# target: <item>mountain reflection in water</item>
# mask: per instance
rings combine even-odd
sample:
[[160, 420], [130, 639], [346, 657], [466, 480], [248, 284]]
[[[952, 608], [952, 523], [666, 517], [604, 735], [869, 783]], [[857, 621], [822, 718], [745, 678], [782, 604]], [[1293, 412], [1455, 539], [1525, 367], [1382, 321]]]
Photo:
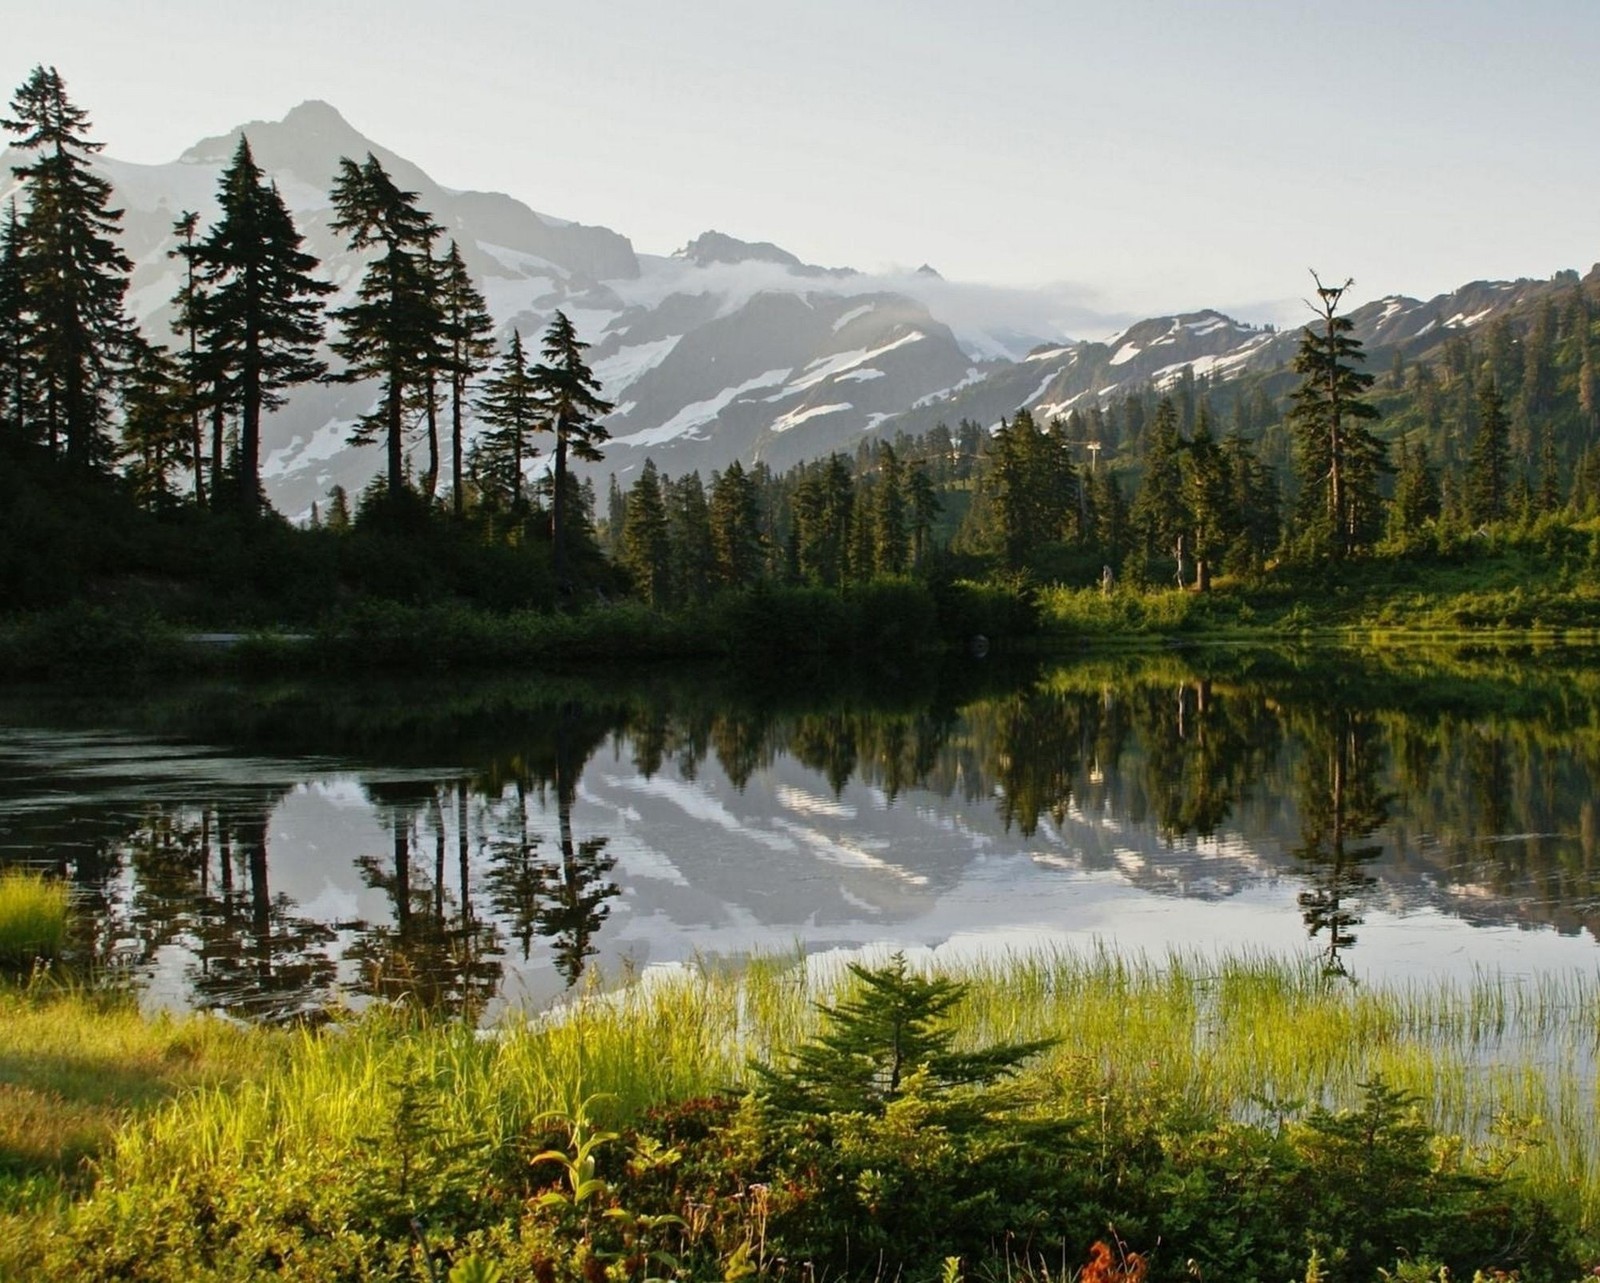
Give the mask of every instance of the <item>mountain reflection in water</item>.
[[1595, 965], [1600, 678], [1585, 651], [1310, 653], [1219, 650], [1010, 668], [988, 664], [809, 682], [802, 693], [736, 684], [701, 673], [599, 684], [577, 679], [356, 686], [205, 684], [134, 697], [9, 690], [0, 701], [0, 862], [38, 865], [73, 881], [81, 911], [75, 960], [124, 971], [158, 1004], [220, 1008], [259, 1020], [311, 1017], [335, 1004], [405, 996], [471, 1015], [551, 1000], [597, 963], [606, 977], [699, 955], [888, 944], [962, 949], [1096, 941], [1159, 953], [1175, 945], [1310, 954], [1327, 970], [1358, 975]]

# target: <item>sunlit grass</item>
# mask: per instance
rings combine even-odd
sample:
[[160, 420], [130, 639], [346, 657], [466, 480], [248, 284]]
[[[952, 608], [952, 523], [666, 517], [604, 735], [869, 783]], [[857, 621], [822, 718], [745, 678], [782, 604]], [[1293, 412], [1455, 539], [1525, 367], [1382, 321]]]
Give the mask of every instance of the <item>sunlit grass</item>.
[[[1467, 983], [1360, 989], [1307, 965], [1254, 956], [1141, 958], [1100, 952], [1034, 954], [967, 963], [953, 972], [971, 985], [971, 998], [959, 1010], [959, 1037], [968, 1044], [1045, 1036], [1059, 1041], [1027, 1071], [1036, 1082], [1099, 1080], [1133, 1097], [1161, 1098], [1255, 1120], [1313, 1105], [1348, 1106], [1374, 1076], [1418, 1095], [1436, 1128], [1483, 1148], [1495, 1143], [1496, 1128], [1514, 1119], [1538, 1142], [1519, 1162], [1528, 1180], [1587, 1229], [1600, 1224], [1600, 1130], [1595, 1117], [1595, 1059], [1600, 977], [1571, 975], [1519, 981], [1486, 973]], [[510, 1143], [546, 1111], [575, 1112], [582, 1101], [600, 1123], [623, 1124], [658, 1103], [749, 1086], [748, 1060], [778, 1058], [816, 1025], [813, 1002], [837, 994], [843, 967], [768, 960], [735, 970], [701, 967], [658, 973], [621, 992], [595, 993], [546, 1018], [513, 1020], [486, 1035], [456, 1022], [426, 1023], [394, 1012], [369, 1015], [341, 1035], [298, 1034], [289, 1056], [252, 1080], [188, 1096], [122, 1139], [109, 1172], [117, 1185], [162, 1179], [180, 1166], [221, 1167], [262, 1160], [335, 1168], [355, 1153], [408, 1077], [428, 1086], [440, 1132], [491, 1147]]]
[[37, 959], [51, 959], [59, 956], [66, 938], [70, 914], [70, 891], [66, 884], [26, 870], [8, 869], [0, 873], [0, 965], [25, 965]]
[[129, 997], [35, 983], [25, 989], [0, 985], [0, 1168], [0, 1278], [26, 1277], [21, 1266], [74, 1193], [86, 1189], [92, 1176], [91, 1164], [109, 1152], [118, 1133], [189, 1089], [265, 1076], [281, 1060], [287, 1038], [272, 1031], [242, 1029], [208, 1017], [153, 1018], [143, 1015]]

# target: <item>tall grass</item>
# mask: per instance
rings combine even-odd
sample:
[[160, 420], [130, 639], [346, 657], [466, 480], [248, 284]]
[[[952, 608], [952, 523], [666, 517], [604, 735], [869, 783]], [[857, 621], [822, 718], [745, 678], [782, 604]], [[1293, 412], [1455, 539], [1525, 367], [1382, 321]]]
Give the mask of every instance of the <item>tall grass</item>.
[[[974, 960], [948, 972], [970, 985], [970, 997], [958, 1010], [958, 1037], [967, 1044], [1050, 1036], [1059, 1042], [1027, 1070], [1035, 1083], [1067, 1092], [1091, 1081], [1128, 1099], [1165, 1100], [1263, 1122], [1319, 1104], [1336, 1108], [1355, 1104], [1361, 1084], [1378, 1078], [1417, 1095], [1434, 1126], [1486, 1157], [1503, 1154], [1516, 1137], [1520, 1172], [1585, 1232], [1600, 1230], [1600, 1124], [1596, 1117], [1596, 1057], [1600, 1026], [1600, 974], [1519, 980], [1486, 972], [1468, 983], [1367, 989], [1321, 975], [1316, 967], [1251, 955], [1145, 957], [1063, 952]], [[778, 1059], [816, 1026], [815, 1001], [834, 999], [849, 979], [839, 964], [769, 960], [735, 971], [704, 966], [654, 974], [622, 992], [592, 994], [540, 1019], [519, 1019], [485, 1035], [457, 1023], [427, 1024], [393, 1012], [371, 1014], [340, 1036], [304, 1034], [284, 1064], [243, 1085], [190, 1095], [122, 1139], [107, 1172], [114, 1187], [163, 1181], [184, 1168], [219, 1171], [262, 1162], [333, 1174], [358, 1154], [407, 1082], [423, 1085], [431, 1130], [486, 1152], [503, 1152], [550, 1110], [572, 1115], [582, 1106], [599, 1125], [624, 1124], [654, 1105], [748, 1085], [750, 1059]]]
[[59, 956], [65, 943], [70, 913], [70, 891], [66, 884], [27, 870], [9, 869], [0, 873], [0, 965], [23, 965], [39, 959], [53, 959]]

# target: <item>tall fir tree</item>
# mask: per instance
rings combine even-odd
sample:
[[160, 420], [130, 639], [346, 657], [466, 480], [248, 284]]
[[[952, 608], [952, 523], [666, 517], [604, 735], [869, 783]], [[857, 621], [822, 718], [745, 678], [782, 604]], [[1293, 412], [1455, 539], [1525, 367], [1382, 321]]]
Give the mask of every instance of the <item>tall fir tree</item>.
[[24, 350], [34, 381], [28, 400], [35, 409], [22, 430], [79, 472], [107, 468], [113, 456], [110, 397], [131, 331], [122, 307], [132, 263], [116, 243], [122, 211], [110, 208], [111, 182], [90, 170], [90, 159], [104, 146], [87, 138], [88, 114], [70, 102], [56, 68], [36, 67], [11, 100], [11, 116], [0, 125], [16, 136], [15, 145], [32, 159], [12, 169], [23, 183], [26, 202], [19, 259], [25, 327]]
[[177, 500], [173, 485], [174, 473], [187, 466], [192, 425], [184, 366], [168, 350], [136, 334], [130, 340], [127, 370], [122, 392], [123, 414], [122, 449], [125, 476], [135, 500], [156, 513], [171, 508]]
[[1229, 474], [1228, 460], [1212, 434], [1210, 411], [1203, 401], [1198, 411], [1196, 428], [1185, 455], [1183, 473], [1183, 504], [1188, 516], [1189, 551], [1194, 563], [1194, 587], [1201, 592], [1209, 591], [1213, 569], [1221, 562], [1238, 526], [1238, 515], [1233, 506], [1232, 480]]
[[1470, 452], [1466, 490], [1469, 520], [1475, 525], [1482, 525], [1502, 519], [1507, 514], [1510, 456], [1508, 437], [1509, 424], [1499, 388], [1491, 377], [1479, 391], [1478, 424]]
[[199, 291], [194, 300], [196, 328], [210, 364], [230, 391], [241, 425], [232, 474], [236, 507], [253, 515], [263, 504], [260, 481], [262, 413], [282, 406], [287, 388], [320, 378], [327, 369], [314, 352], [323, 335], [321, 299], [336, 287], [311, 275], [319, 261], [301, 248], [303, 240], [277, 188], [256, 165], [247, 137], [242, 135], [229, 165], [220, 178], [218, 197], [221, 216], [188, 256], [194, 267]]
[[205, 383], [202, 372], [199, 332], [201, 291], [196, 270], [196, 244], [200, 215], [194, 211], [183, 211], [172, 225], [172, 234], [182, 242], [168, 252], [168, 257], [184, 260], [184, 279], [173, 301], [176, 313], [172, 326], [174, 332], [185, 337], [186, 347], [182, 358], [186, 403], [190, 418], [189, 465], [192, 474], [193, 496], [196, 506], [205, 506], [206, 494], [202, 421], [203, 407], [201, 390]]
[[671, 553], [670, 528], [661, 478], [652, 460], [646, 459], [640, 475], [628, 492], [622, 563], [629, 574], [640, 597], [652, 606], [665, 607], [669, 602], [671, 587]]
[[334, 312], [343, 332], [332, 348], [347, 362], [346, 379], [380, 379], [380, 406], [360, 420], [352, 437], [353, 444], [369, 444], [381, 434], [386, 446], [386, 492], [392, 503], [405, 491], [404, 410], [408, 394], [423, 386], [435, 368], [443, 321], [430, 247], [441, 229], [417, 204], [418, 194], [400, 188], [370, 152], [362, 165], [344, 157], [331, 194], [336, 216], [330, 228], [347, 237], [350, 249], [380, 251], [369, 263], [353, 303]]
[[795, 558], [795, 572], [805, 583], [830, 588], [842, 586], [848, 577], [852, 530], [855, 518], [855, 486], [848, 461], [841, 455], [836, 454], [805, 468], [794, 490], [791, 516]]
[[494, 356], [493, 322], [483, 297], [472, 278], [457, 243], [452, 241], [439, 270], [439, 302], [442, 312], [444, 338], [448, 348], [446, 372], [450, 390], [451, 414], [451, 465], [452, 509], [459, 520], [465, 513], [465, 489], [463, 471], [464, 441], [464, 414], [471, 382]]
[[885, 442], [878, 450], [877, 469], [878, 480], [873, 509], [873, 536], [876, 573], [901, 576], [907, 570], [911, 548], [909, 522], [907, 468], [891, 445]]
[[1190, 522], [1184, 496], [1182, 454], [1185, 444], [1180, 432], [1178, 410], [1171, 398], [1163, 397], [1144, 434], [1144, 471], [1131, 508], [1130, 520], [1138, 541], [1137, 553], [1141, 572], [1152, 566], [1169, 567], [1176, 564], [1179, 539], [1187, 534]]
[[709, 507], [715, 582], [723, 588], [739, 588], [754, 584], [761, 575], [764, 558], [761, 537], [759, 503], [756, 486], [736, 458], [725, 470], [713, 476]]
[[1415, 546], [1429, 523], [1438, 520], [1441, 510], [1441, 499], [1437, 476], [1430, 465], [1425, 444], [1420, 443], [1413, 448], [1402, 438], [1393, 499], [1390, 506], [1387, 527], [1388, 541], [1401, 548]]
[[604, 456], [599, 447], [610, 435], [599, 420], [615, 407], [601, 396], [601, 386], [583, 358], [588, 345], [578, 339], [570, 319], [558, 309], [541, 342], [543, 360], [535, 369], [546, 408], [548, 428], [555, 436], [552, 476], [552, 514], [553, 568], [558, 589], [568, 588], [566, 561], [570, 539], [568, 515], [569, 504], [567, 478], [569, 457], [586, 462], [597, 462]]
[[1381, 511], [1378, 482], [1388, 467], [1385, 446], [1365, 425], [1378, 418], [1378, 410], [1363, 399], [1375, 376], [1356, 367], [1366, 357], [1349, 318], [1338, 313], [1339, 305], [1352, 280], [1336, 287], [1324, 286], [1314, 273], [1318, 303], [1310, 304], [1319, 317], [1317, 324], [1305, 327], [1292, 367], [1302, 380], [1292, 395], [1289, 421], [1296, 434], [1296, 470], [1299, 487], [1299, 521], [1304, 550], [1314, 558], [1344, 558], [1368, 546], [1378, 536]]
[[668, 515], [671, 556], [671, 598], [674, 605], [701, 603], [709, 596], [715, 581], [715, 556], [707, 495], [698, 472], [692, 471], [664, 486]]
[[514, 329], [509, 345], [493, 375], [485, 380], [476, 406], [480, 419], [489, 427], [478, 444], [478, 472], [480, 485], [520, 514], [524, 506], [524, 481], [527, 465], [538, 453], [532, 437], [545, 427], [545, 409], [533, 367], [525, 351], [519, 330]]
[[14, 197], [7, 204], [4, 219], [0, 223], [0, 452], [20, 453], [25, 446], [29, 403], [26, 305], [22, 267], [22, 227]]

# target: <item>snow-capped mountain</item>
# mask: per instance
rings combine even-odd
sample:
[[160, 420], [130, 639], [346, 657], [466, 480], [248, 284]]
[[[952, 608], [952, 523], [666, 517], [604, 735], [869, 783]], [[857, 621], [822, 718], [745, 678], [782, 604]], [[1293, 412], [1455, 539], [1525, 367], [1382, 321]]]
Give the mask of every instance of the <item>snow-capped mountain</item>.
[[[761, 457], [780, 467], [837, 449], [852, 450], [865, 430], [920, 400], [960, 385], [1059, 331], [1047, 318], [1051, 303], [1042, 297], [952, 285], [927, 268], [887, 277], [809, 265], [778, 247], [708, 231], [672, 257], [639, 255], [621, 234], [548, 216], [506, 195], [445, 189], [414, 164], [364, 137], [329, 104], [308, 101], [277, 122], [254, 122], [199, 142], [169, 165], [135, 165], [102, 156], [96, 164], [115, 185], [114, 202], [124, 209], [122, 244], [135, 265], [127, 301], [130, 313], [156, 338], [171, 342], [172, 299], [181, 281], [173, 223], [186, 211], [199, 211], [203, 227], [217, 216], [216, 187], [242, 132], [248, 135], [256, 162], [278, 185], [324, 275], [341, 287], [329, 306], [344, 303], [358, 284], [364, 264], [331, 230], [330, 189], [341, 158], [374, 154], [460, 246], [505, 336], [515, 326], [534, 342], [559, 307], [592, 345], [590, 360], [617, 408], [608, 425], [615, 439], [600, 470], [628, 476], [651, 454], [671, 474]], [[376, 387], [369, 385], [302, 386], [264, 425], [263, 478], [275, 507], [300, 516], [335, 483], [358, 491], [381, 466], [377, 452], [345, 444], [352, 424], [375, 401]], [[0, 202], [16, 189], [8, 167], [24, 158], [10, 151], [0, 159]], [[959, 319], [962, 335], [936, 316], [929, 303]]]
[[[778, 469], [837, 450], [852, 452], [864, 438], [972, 419], [989, 427], [1024, 405], [1046, 416], [1141, 386], [1170, 384], [1185, 367], [1219, 376], [1283, 366], [1294, 352], [1295, 333], [1256, 328], [1213, 311], [1137, 321], [1100, 343], [1068, 338], [1117, 323], [1049, 290], [1028, 291], [948, 282], [930, 267], [877, 275], [808, 264], [779, 246], [707, 231], [671, 257], [639, 254], [623, 234], [542, 214], [508, 195], [445, 189], [412, 163], [364, 137], [328, 104], [308, 101], [277, 122], [254, 122], [198, 143], [173, 163], [147, 166], [100, 158], [123, 209], [123, 248], [135, 262], [128, 309], [155, 337], [171, 341], [171, 301], [181, 279], [173, 223], [185, 211], [198, 211], [204, 226], [217, 216], [217, 181], [245, 132], [258, 164], [276, 181], [324, 274], [341, 288], [330, 306], [344, 302], [359, 282], [364, 263], [332, 233], [329, 191], [341, 157], [374, 154], [460, 246], [505, 336], [514, 326], [533, 342], [559, 307], [591, 345], [591, 364], [617, 408], [607, 424], [613, 439], [595, 473], [629, 478], [649, 455], [670, 475], [762, 459]], [[273, 504], [290, 516], [301, 516], [336, 483], [358, 491], [382, 466], [378, 452], [347, 445], [351, 425], [377, 398], [374, 384], [301, 387], [264, 425], [263, 477]], [[1351, 314], [1376, 370], [1396, 346], [1412, 357], [1506, 309], [1525, 309], [1561, 283], [1474, 284], [1432, 301], [1384, 298]], [[0, 202], [14, 191], [10, 151], [0, 161]]]

